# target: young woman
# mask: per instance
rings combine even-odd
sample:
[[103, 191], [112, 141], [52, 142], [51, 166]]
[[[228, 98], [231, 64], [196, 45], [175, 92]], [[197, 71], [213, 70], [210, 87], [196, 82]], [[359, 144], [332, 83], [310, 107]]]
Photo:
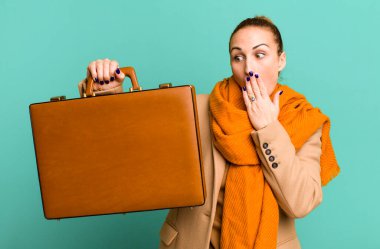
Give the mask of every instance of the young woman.
[[[280, 33], [271, 20], [262, 15], [242, 21], [231, 34], [229, 48], [232, 76], [217, 83], [210, 95], [198, 95], [197, 99], [207, 191], [207, 199], [205, 204], [199, 207], [170, 209], [160, 232], [160, 248], [194, 249], [219, 248], [247, 248], [251, 249], [290, 248], [301, 248], [296, 233], [294, 219], [305, 216], [322, 202], [322, 185], [326, 184], [339, 173], [329, 134], [330, 122], [329, 118], [311, 105], [306, 98], [289, 87], [278, 83], [279, 75], [286, 65], [286, 58]], [[95, 81], [94, 91], [98, 94], [105, 94], [122, 92], [123, 75], [118, 68], [118, 62], [106, 59], [90, 62], [87, 72]], [[79, 86], [80, 94], [85, 88], [86, 81], [80, 81]]]

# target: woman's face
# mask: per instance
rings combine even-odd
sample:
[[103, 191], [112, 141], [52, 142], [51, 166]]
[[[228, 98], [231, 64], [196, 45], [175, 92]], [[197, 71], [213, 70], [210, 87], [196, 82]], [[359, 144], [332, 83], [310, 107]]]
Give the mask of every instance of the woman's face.
[[245, 27], [237, 31], [232, 37], [230, 45], [230, 62], [234, 78], [240, 86], [245, 86], [246, 82], [246, 77], [249, 76], [249, 72], [252, 71], [259, 74], [259, 76], [263, 81], [267, 89], [269, 95], [273, 92], [278, 80], [278, 73], [286, 66], [286, 56], [284, 51], [279, 57], [277, 50], [278, 46], [275, 41], [273, 33], [267, 28], [264, 28], [251, 26], [249, 27]]

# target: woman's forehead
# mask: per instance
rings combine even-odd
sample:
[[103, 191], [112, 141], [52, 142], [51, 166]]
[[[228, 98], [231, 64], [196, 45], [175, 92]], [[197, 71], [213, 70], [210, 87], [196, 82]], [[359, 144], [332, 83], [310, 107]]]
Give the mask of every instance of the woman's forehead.
[[274, 38], [274, 36], [270, 29], [266, 28], [258, 27], [244, 27], [236, 32], [232, 37], [230, 46], [231, 48], [236, 47], [238, 47], [244, 49], [250, 49], [260, 44], [267, 44], [269, 48], [274, 48], [276, 44]]

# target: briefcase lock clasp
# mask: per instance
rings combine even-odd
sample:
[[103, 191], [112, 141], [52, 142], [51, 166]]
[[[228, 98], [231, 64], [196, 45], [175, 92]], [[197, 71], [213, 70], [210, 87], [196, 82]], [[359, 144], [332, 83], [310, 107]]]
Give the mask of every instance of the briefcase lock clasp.
[[172, 84], [170, 83], [161, 83], [163, 84], [159, 84], [159, 87], [160, 89], [164, 88], [168, 88], [172, 87]]
[[56, 97], [52, 97], [51, 96], [50, 101], [53, 102], [59, 101], [66, 100], [66, 96], [54, 96]]

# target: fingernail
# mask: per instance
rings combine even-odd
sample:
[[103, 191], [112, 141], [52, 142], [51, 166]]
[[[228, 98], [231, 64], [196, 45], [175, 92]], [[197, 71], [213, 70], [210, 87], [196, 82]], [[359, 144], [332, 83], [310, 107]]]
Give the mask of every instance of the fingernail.
[[116, 70], [117, 75], [118, 74], [120, 74], [120, 69], [118, 67]]
[[103, 85], [104, 83], [104, 81], [100, 81], [100, 84]]
[[104, 82], [107, 84], [109, 84], [109, 81], [107, 80]]
[[247, 77], [246, 80], [249, 81], [250, 81], [250, 77]]
[[112, 76], [111, 75], [110, 81], [114, 81], [116, 79]]
[[251, 71], [250, 70], [249, 74], [252, 78], [253, 75], [253, 72]]
[[94, 78], [94, 82], [98, 82], [98, 78]]
[[259, 74], [257, 72], [255, 75], [255, 78], [259, 78]]
[[246, 91], [246, 87], [244, 86], [242, 87], [243, 91]]
[[281, 92], [280, 91], [279, 95], [282, 95], [283, 91], [282, 89]]

